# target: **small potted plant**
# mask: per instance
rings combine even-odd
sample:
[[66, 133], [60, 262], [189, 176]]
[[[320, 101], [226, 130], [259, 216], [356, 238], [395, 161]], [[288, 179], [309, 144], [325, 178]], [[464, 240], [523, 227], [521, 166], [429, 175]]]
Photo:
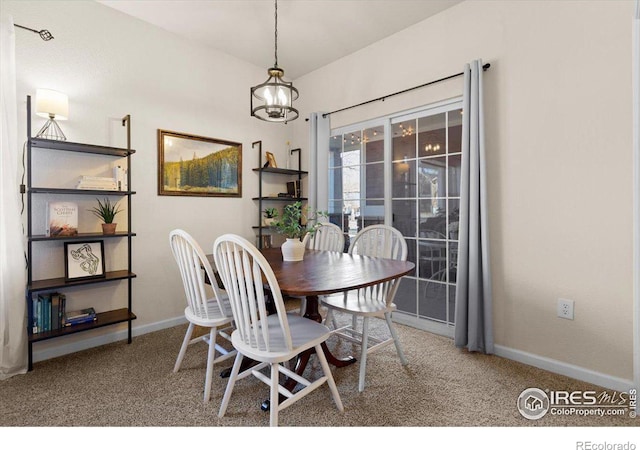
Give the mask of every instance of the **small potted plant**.
[[121, 211], [117, 204], [117, 202], [112, 204], [108, 198], [105, 198], [103, 202], [100, 201], [100, 199], [96, 199], [99, 205], [90, 209], [92, 213], [103, 221], [102, 226], [103, 234], [108, 235], [115, 234], [117, 223], [114, 223], [113, 221], [116, 215]]
[[326, 212], [310, 212], [302, 207], [302, 202], [296, 202], [284, 207], [282, 214], [274, 225], [278, 233], [284, 235], [286, 239], [281, 248], [284, 261], [302, 261], [304, 254], [304, 246], [301, 240], [308, 232], [312, 236], [321, 225], [317, 220], [318, 217], [327, 216]]
[[267, 208], [263, 211], [264, 219], [264, 225], [267, 226], [272, 226], [276, 221], [277, 216], [278, 218], [278, 212], [277, 208], [269, 207], [271, 208]]

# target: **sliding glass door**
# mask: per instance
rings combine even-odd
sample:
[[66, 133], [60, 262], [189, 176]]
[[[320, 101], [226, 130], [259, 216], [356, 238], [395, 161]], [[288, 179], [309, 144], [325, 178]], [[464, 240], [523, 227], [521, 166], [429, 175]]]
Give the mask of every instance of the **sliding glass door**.
[[395, 301], [398, 308], [394, 320], [443, 334], [452, 336], [454, 319], [461, 156], [461, 100], [454, 100], [435, 106], [338, 129], [332, 130], [329, 153], [328, 190], [330, 221], [342, 227], [349, 239], [367, 225], [382, 223], [394, 226], [405, 236], [409, 252], [408, 259], [416, 265], [415, 271], [402, 279]]
[[402, 280], [396, 299], [398, 310], [412, 318], [431, 320], [444, 326], [445, 330], [454, 325], [455, 288], [456, 276], [458, 220], [460, 185], [461, 145], [461, 109], [456, 105], [455, 109], [397, 118], [392, 121], [392, 225], [401, 231], [406, 238], [409, 250], [409, 259], [416, 264], [415, 272]]

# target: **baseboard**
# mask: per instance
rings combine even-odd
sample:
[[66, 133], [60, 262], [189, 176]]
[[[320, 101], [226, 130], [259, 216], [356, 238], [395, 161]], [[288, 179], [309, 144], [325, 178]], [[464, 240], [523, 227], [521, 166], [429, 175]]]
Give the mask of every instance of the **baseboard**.
[[[559, 374], [607, 388], [619, 391], [628, 391], [634, 387], [634, 380], [628, 380], [597, 372], [581, 367], [522, 351], [499, 345], [494, 345], [494, 352], [495, 355]], [[531, 386], [533, 387], [553, 389], [553, 386]]]
[[[87, 339], [79, 340], [57, 346], [39, 350], [34, 345], [33, 354], [33, 362], [38, 362], [77, 352], [80, 351], [127, 339], [127, 330], [120, 330], [114, 332]], [[165, 320], [132, 328], [132, 334], [134, 337], [157, 331], [179, 325], [187, 322], [185, 316], [181, 316]]]

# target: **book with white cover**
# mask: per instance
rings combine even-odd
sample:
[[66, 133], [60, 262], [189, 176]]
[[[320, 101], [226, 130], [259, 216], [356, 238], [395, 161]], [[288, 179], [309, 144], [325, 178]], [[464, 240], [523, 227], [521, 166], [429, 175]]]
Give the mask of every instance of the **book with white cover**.
[[78, 234], [78, 207], [77, 203], [69, 202], [47, 202], [47, 215], [45, 235], [49, 237], [64, 236], [74, 236]]

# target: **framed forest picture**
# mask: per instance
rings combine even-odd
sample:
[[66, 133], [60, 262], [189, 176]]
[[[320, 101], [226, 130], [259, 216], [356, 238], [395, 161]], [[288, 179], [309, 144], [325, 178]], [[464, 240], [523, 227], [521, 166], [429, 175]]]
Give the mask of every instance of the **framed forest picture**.
[[242, 144], [240, 143], [158, 129], [158, 195], [181, 196], [199, 196], [242, 197]]

